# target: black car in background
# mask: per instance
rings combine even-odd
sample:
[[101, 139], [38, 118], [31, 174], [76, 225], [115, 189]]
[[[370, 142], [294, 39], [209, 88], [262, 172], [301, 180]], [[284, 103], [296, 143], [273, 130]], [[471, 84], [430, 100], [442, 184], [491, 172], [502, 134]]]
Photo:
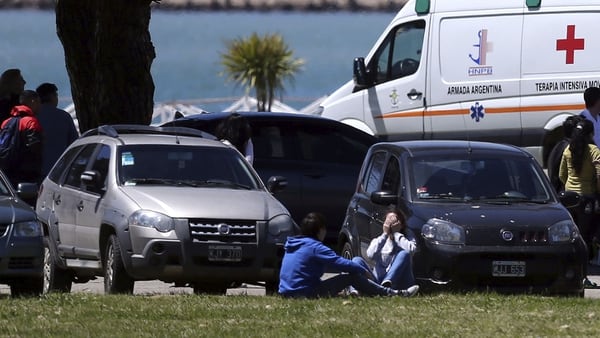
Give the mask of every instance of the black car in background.
[[417, 250], [413, 258], [413, 269], [416, 280], [423, 291], [434, 289], [490, 289], [511, 292], [534, 292], [583, 296], [583, 282], [587, 260], [586, 247], [573, 220], [565, 207], [576, 205], [576, 199], [562, 196], [560, 202], [543, 170], [529, 153], [517, 147], [490, 143], [461, 141], [408, 141], [391, 143], [383, 142], [371, 147], [363, 165], [356, 190], [348, 206], [345, 223], [340, 233], [343, 257], [366, 256], [365, 251], [373, 237], [380, 235], [388, 204], [395, 204], [407, 214], [407, 226], [417, 235]]
[[[291, 113], [257, 112], [241, 112], [247, 118], [252, 128], [252, 140], [254, 147], [254, 167], [265, 183], [271, 176], [284, 176], [288, 183], [286, 188], [276, 193], [275, 197], [283, 203], [298, 224], [307, 213], [317, 211], [325, 215], [328, 225], [326, 243], [332, 247], [336, 245], [339, 231], [343, 221], [346, 208], [355, 188], [361, 164], [370, 146], [377, 142], [376, 138], [355, 128], [334, 120], [311, 115]], [[197, 114], [177, 119], [166, 123], [161, 126], [179, 126], [190, 127], [214, 134], [216, 126], [231, 113], [227, 112]]]
[[34, 200], [37, 193], [37, 183], [20, 183], [16, 192], [4, 174], [0, 171], [0, 284], [9, 284], [11, 291], [11, 296], [16, 297], [26, 295], [38, 295], [42, 293], [43, 283], [43, 265], [45, 252], [43, 238], [43, 230], [35, 212], [23, 199]]

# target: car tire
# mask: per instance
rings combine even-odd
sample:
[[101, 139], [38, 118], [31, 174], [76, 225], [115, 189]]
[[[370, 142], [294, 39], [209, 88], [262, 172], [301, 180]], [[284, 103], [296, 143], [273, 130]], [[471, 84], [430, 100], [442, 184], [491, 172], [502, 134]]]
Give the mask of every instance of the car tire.
[[13, 298], [26, 297], [36, 297], [42, 295], [43, 283], [43, 276], [38, 278], [32, 278], [21, 280], [14, 284], [10, 284], [11, 295]]
[[43, 273], [43, 284], [42, 293], [47, 294], [53, 292], [61, 292], [68, 293], [71, 291], [72, 283], [72, 275], [67, 269], [63, 269], [56, 265], [54, 256], [50, 246], [49, 237], [44, 237], [44, 250]]
[[345, 242], [342, 248], [341, 254], [340, 255], [345, 258], [348, 259], [352, 259], [354, 256], [351, 244], [349, 243], [351, 242]]
[[104, 288], [106, 294], [132, 294], [134, 287], [134, 279], [129, 276], [126, 271], [122, 259], [120, 245], [118, 239], [115, 235], [111, 235], [107, 243], [104, 266]]
[[215, 283], [199, 282], [194, 284], [193, 285], [193, 290], [194, 294], [199, 295], [205, 294], [218, 295], [225, 295], [227, 290], [227, 285]]

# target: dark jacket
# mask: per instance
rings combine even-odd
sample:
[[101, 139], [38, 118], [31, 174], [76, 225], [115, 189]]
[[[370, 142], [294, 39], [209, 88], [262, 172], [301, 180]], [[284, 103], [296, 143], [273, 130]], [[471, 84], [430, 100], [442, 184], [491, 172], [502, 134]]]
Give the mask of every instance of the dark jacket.
[[9, 120], [17, 116], [21, 117], [19, 125], [20, 141], [19, 158], [17, 162], [5, 170], [5, 172], [11, 181], [15, 188], [19, 182], [30, 182], [39, 183], [41, 179], [42, 155], [42, 128], [38, 120], [29, 107], [22, 105], [14, 107], [11, 112], [11, 117], [2, 122], [2, 128], [7, 124]]
[[559, 177], [559, 171], [562, 155], [565, 149], [569, 145], [570, 139], [565, 138], [558, 142], [551, 151], [548, 157], [547, 168], [548, 176], [550, 180], [553, 187], [555, 188], [556, 192], [564, 191], [564, 185]]
[[288, 237], [285, 247], [285, 252], [280, 273], [280, 278], [279, 293], [286, 296], [303, 297], [313, 297], [320, 283], [325, 270], [332, 271], [355, 273], [366, 273], [365, 268], [359, 264], [344, 258], [336, 254], [333, 250], [314, 238], [303, 236]]

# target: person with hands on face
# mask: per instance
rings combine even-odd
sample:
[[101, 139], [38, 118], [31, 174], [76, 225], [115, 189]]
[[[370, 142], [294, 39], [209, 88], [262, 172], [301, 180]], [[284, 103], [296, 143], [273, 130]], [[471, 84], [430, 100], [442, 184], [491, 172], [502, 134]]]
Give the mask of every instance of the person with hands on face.
[[367, 257], [374, 262], [373, 273], [375, 280], [383, 286], [402, 289], [415, 285], [415, 281], [412, 270], [412, 256], [417, 248], [416, 239], [413, 233], [406, 225], [406, 218], [403, 212], [395, 207], [390, 207], [387, 212], [383, 227], [382, 234], [372, 240], [367, 250]]

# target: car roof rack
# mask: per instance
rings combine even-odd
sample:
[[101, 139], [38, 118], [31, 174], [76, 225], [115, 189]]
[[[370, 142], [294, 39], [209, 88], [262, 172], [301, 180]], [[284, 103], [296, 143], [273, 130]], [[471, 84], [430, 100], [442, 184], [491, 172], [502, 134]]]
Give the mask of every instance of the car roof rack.
[[133, 124], [117, 124], [113, 125], [103, 125], [85, 132], [80, 136], [81, 138], [94, 135], [105, 135], [113, 138], [117, 138], [123, 134], [159, 134], [163, 135], [186, 136], [198, 137], [210, 139], [216, 139], [216, 137], [209, 133], [192, 128], [186, 127], [161, 127]]

